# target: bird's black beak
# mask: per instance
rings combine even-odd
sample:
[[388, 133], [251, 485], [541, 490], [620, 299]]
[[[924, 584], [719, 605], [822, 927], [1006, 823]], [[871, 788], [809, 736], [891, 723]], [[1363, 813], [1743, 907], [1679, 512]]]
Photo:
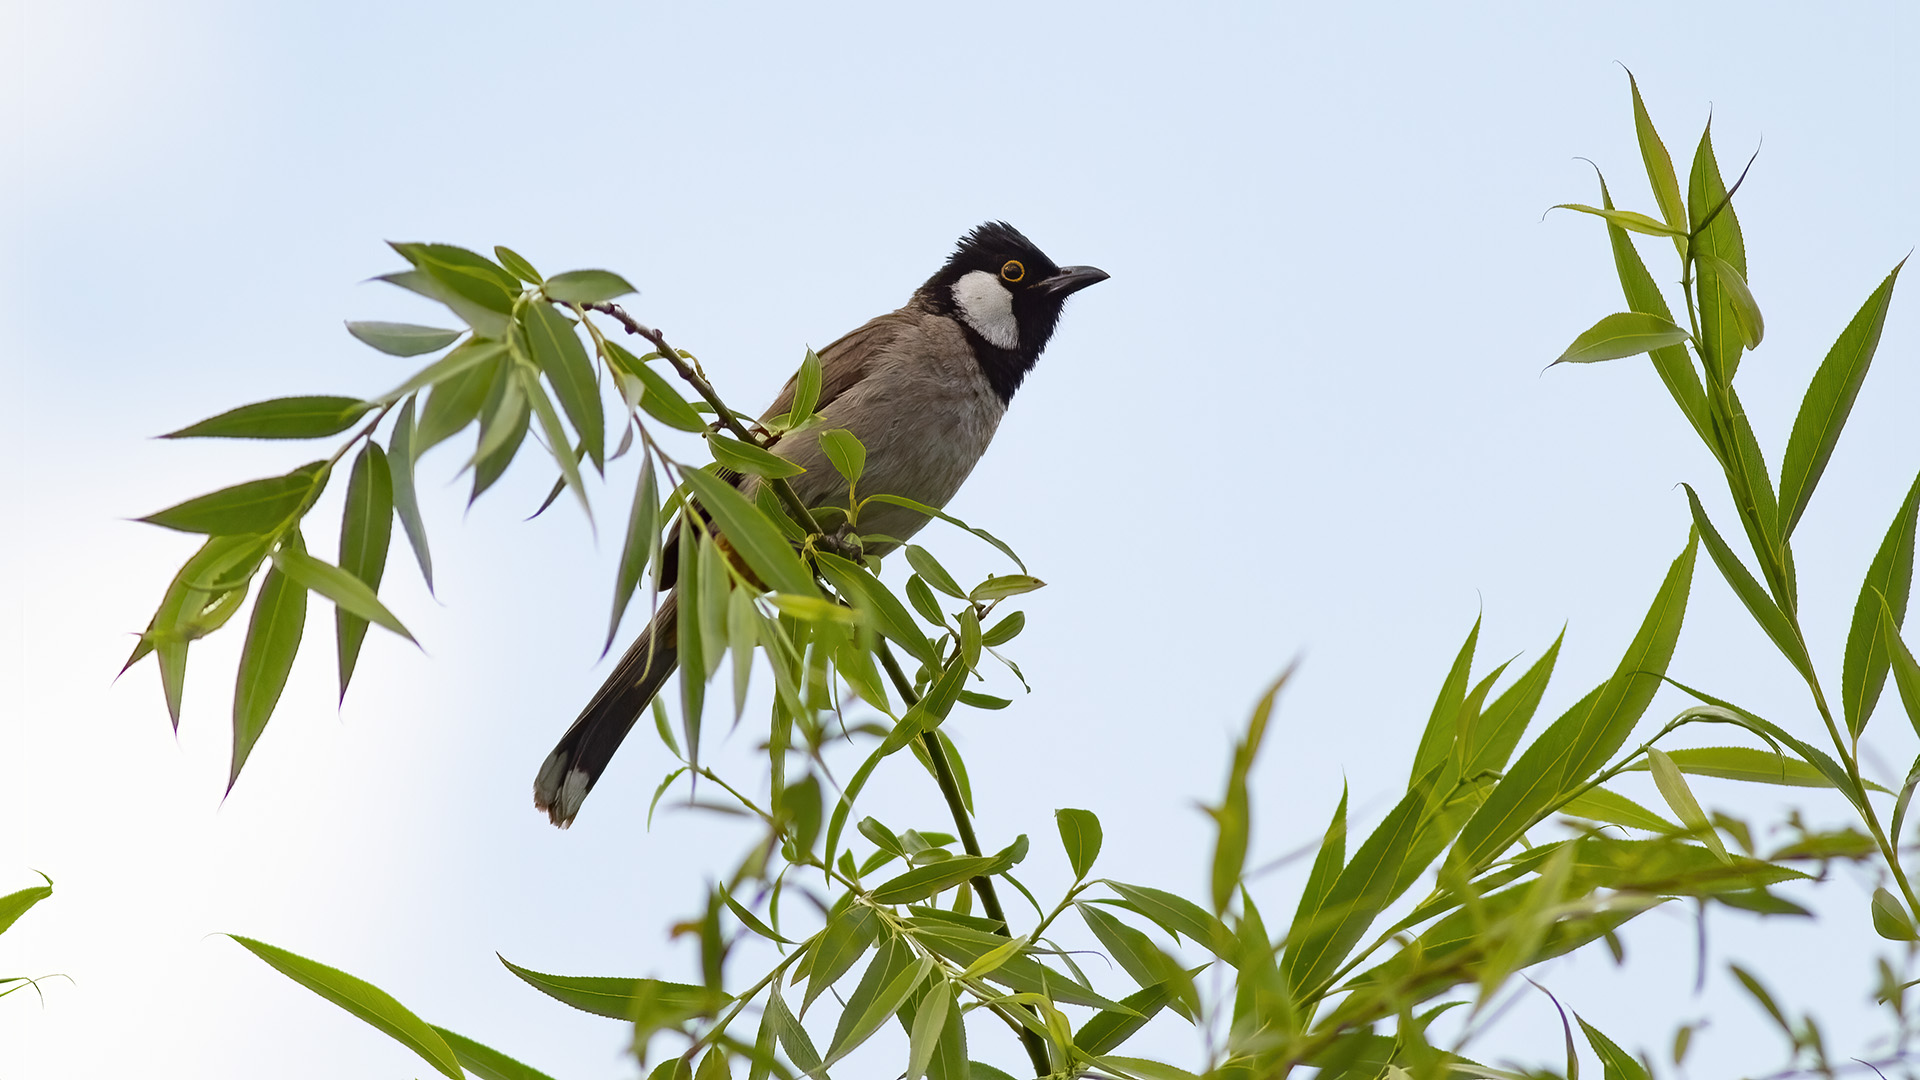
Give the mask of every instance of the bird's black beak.
[[1111, 275], [1093, 266], [1068, 266], [1060, 269], [1054, 274], [1037, 283], [1037, 289], [1044, 295], [1063, 299], [1067, 296], [1084, 288], [1108, 279]]

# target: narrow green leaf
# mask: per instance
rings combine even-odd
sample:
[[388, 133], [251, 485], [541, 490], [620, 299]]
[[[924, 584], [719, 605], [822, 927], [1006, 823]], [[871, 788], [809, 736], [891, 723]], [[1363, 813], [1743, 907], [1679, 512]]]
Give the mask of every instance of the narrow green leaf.
[[1675, 248], [1680, 255], [1686, 254], [1684, 238], [1690, 228], [1672, 160], [1657, 132], [1646, 109], [1635, 79], [1629, 71], [1637, 139], [1650, 185], [1665, 222], [1679, 233]]
[[1560, 812], [1565, 815], [1663, 833], [1679, 832], [1679, 825], [1661, 817], [1635, 801], [1603, 787], [1595, 786], [1561, 805]]
[[816, 553], [816, 563], [822, 573], [845, 598], [864, 615], [872, 619], [875, 629], [904, 648], [915, 658], [928, 665], [939, 665], [940, 657], [932, 642], [919, 630], [899, 598], [867, 570], [846, 559], [824, 552]]
[[1881, 620], [1881, 632], [1888, 644], [1891, 672], [1906, 711], [1916, 732], [1920, 734], [1920, 665], [1904, 641], [1894, 620], [1890, 604], [1882, 597]]
[[400, 635], [411, 642], [416, 640], [385, 605], [380, 602], [372, 589], [362, 580], [338, 567], [313, 558], [299, 550], [283, 547], [274, 554], [274, 566], [304, 588], [320, 594], [342, 609]]
[[1755, 976], [1738, 965], [1730, 964], [1729, 968], [1741, 985], [1770, 1016], [1788, 1037], [1792, 1038], [1795, 1034], [1792, 1026], [1772, 996]]
[[811, 955], [807, 983], [801, 1010], [802, 1016], [816, 998], [850, 969], [876, 942], [880, 929], [880, 922], [874, 909], [864, 904], [852, 903], [831, 916]]
[[525, 388], [530, 379], [524, 378], [512, 360], [503, 358], [487, 400], [481, 411], [479, 436], [471, 463], [475, 471], [469, 505], [502, 476], [517, 454], [530, 428], [531, 417]]
[[1458, 729], [1458, 718], [1466, 696], [1481, 620], [1477, 616], [1475, 622], [1457, 654], [1439, 693], [1417, 748], [1408, 785], [1409, 789], [1451, 754]]
[[[357, 455], [350, 471], [343, 513], [339, 547], [341, 569], [376, 591], [383, 575], [391, 539], [393, 516], [393, 495], [391, 475], [385, 452], [370, 439]], [[369, 621], [341, 606], [336, 609], [336, 638], [340, 694], [343, 699], [354, 670]]]
[[703, 710], [706, 667], [703, 654], [702, 607], [698, 602], [700, 570], [712, 560], [700, 558], [702, 546], [712, 546], [713, 541], [700, 535], [693, 525], [693, 515], [684, 513], [680, 517], [677, 595], [682, 598], [676, 623], [677, 637], [676, 646], [680, 662], [681, 720], [689, 764], [697, 769], [699, 761], [701, 723]]
[[1811, 674], [1811, 662], [1793, 624], [1732, 550], [1710, 522], [1694, 489], [1683, 483], [1690, 505], [1695, 527], [1704, 541], [1710, 556], [1734, 592], [1770, 639], [1796, 669], [1804, 675]]
[[[1092, 1055], [1102, 1055], [1121, 1045], [1172, 1000], [1171, 989], [1165, 984], [1156, 984], [1120, 1000], [1124, 1009], [1103, 1011], [1086, 1021], [1074, 1035], [1074, 1045], [1082, 1052]], [[976, 1063], [973, 1080], [981, 1080], [981, 1072]]]
[[1034, 591], [1044, 587], [1046, 583], [1027, 574], [991, 576], [969, 592], [968, 598], [975, 603], [984, 603]]
[[682, 474], [685, 482], [702, 507], [711, 515], [730, 546], [743, 557], [762, 582], [774, 591], [805, 596], [819, 595], [812, 576], [787, 542], [783, 534], [748, 500], [724, 480], [703, 470], [687, 469]]
[[659, 421], [679, 430], [700, 433], [708, 430], [707, 421], [680, 394], [665, 377], [617, 343], [607, 339], [603, 344], [608, 357], [620, 370], [639, 380], [643, 388], [639, 405]]
[[910, 1032], [908, 1066], [903, 1080], [918, 1080], [927, 1073], [938, 1042], [945, 1027], [948, 1013], [953, 1003], [953, 986], [943, 976], [932, 979], [929, 989], [916, 1008]]
[[1103, 832], [1097, 816], [1089, 810], [1063, 808], [1055, 811], [1056, 822], [1062, 842], [1077, 881], [1084, 879], [1097, 858], [1102, 846]]
[[278, 971], [414, 1051], [439, 1072], [455, 1080], [466, 1080], [456, 1055], [437, 1031], [379, 988], [342, 971], [254, 939], [235, 935], [226, 935]]
[[410, 398], [402, 407], [390, 438], [388, 453], [390, 467], [394, 509], [400, 520], [430, 593], [433, 588], [432, 563], [423, 521], [415, 495], [413, 438], [415, 410], [414, 400]]
[[287, 523], [324, 481], [326, 471], [324, 462], [314, 462], [281, 476], [246, 482], [189, 500], [140, 519], [145, 522], [185, 532], [215, 535], [259, 535], [277, 530]]
[[[1808, 763], [1781, 753], [1745, 747], [1719, 746], [1675, 749], [1664, 755], [1681, 773], [1785, 786], [1829, 788], [1833, 785], [1819, 769]], [[1651, 767], [1637, 761], [1627, 771], [1646, 771]]]
[[809, 347], [794, 378], [794, 390], [793, 401], [788, 414], [789, 426], [800, 426], [812, 415], [817, 407], [823, 384], [823, 372], [820, 357]]
[[493, 252], [502, 267], [522, 281], [532, 284], [540, 284], [543, 279], [530, 262], [513, 250], [502, 245], [496, 245]]
[[710, 432], [707, 440], [715, 461], [722, 466], [737, 472], [771, 478], [786, 478], [806, 472], [804, 468], [765, 449], [726, 435]]
[[1179, 964], [1162, 950], [1144, 933], [1092, 904], [1079, 904], [1077, 908], [1083, 919], [1112, 959], [1143, 988], [1165, 984], [1183, 1015], [1191, 1017], [1198, 1002], [1190, 980]]
[[1331, 919], [1326, 910], [1328, 898], [1345, 865], [1345, 846], [1347, 823], [1348, 790], [1343, 782], [1342, 796], [1317, 852], [1286, 938], [1288, 942], [1302, 941], [1316, 928], [1331, 924]]
[[985, 530], [972, 527], [965, 522], [937, 508], [900, 496], [888, 494], [874, 494], [861, 499], [861, 503], [878, 502], [914, 510], [931, 518], [937, 518], [971, 533], [995, 547], [1016, 564], [1025, 573], [1025, 565], [1012, 548]]
[[1736, 328], [1744, 348], [1751, 350], [1761, 343], [1764, 333], [1763, 317], [1755, 299], [1740, 272], [1720, 258], [1703, 252], [1696, 255], [1696, 263], [1716, 280], [1732, 309]]
[[410, 270], [380, 275], [374, 279], [392, 284], [443, 304], [455, 315], [472, 328], [477, 336], [499, 338], [506, 334], [510, 325], [506, 312], [490, 305], [476, 302], [418, 267]]
[[[547, 304], [533, 303], [523, 309], [521, 323], [534, 360], [553, 388], [575, 431], [579, 433], [597, 470], [603, 470], [605, 459], [605, 422], [601, 396], [592, 365], [571, 321]], [[568, 440], [554, 437], [550, 431], [547, 436], [557, 456], [563, 456]]]
[[994, 856], [958, 856], [949, 859], [913, 868], [872, 889], [873, 902], [884, 904], [905, 904], [919, 902], [974, 878], [993, 872], [1000, 861]]
[[1652, 1080], [1644, 1066], [1621, 1048], [1604, 1034], [1576, 1014], [1577, 1019], [1590, 1045], [1602, 1063], [1604, 1080]]
[[1581, 204], [1558, 204], [1552, 208], [1563, 208], [1601, 217], [1613, 224], [1633, 232], [1649, 235], [1685, 238], [1687, 231], [1684, 227], [1676, 228], [1638, 212], [1598, 208]]
[[1813, 376], [1794, 423], [1781, 467], [1780, 498], [1787, 535], [1797, 525], [1829, 460], [1875, 354], [1886, 319], [1895, 282], [1905, 263], [1903, 259], [1873, 292], [1840, 335]]
[[636, 999], [644, 989], [656, 1007], [671, 1009], [689, 1017], [712, 1013], [732, 1000], [729, 996], [701, 986], [635, 978], [563, 976], [543, 973], [516, 965], [498, 956], [503, 965], [525, 982], [556, 1000], [585, 1012], [613, 1019], [630, 1021], [634, 1018]]
[[508, 352], [506, 344], [486, 339], [473, 338], [413, 375], [393, 390], [375, 399], [375, 404], [388, 405], [431, 385], [433, 392], [420, 425], [422, 434], [416, 455], [462, 428], [475, 418], [491, 387], [494, 364]]
[[520, 372], [524, 386], [524, 393], [530, 404], [533, 415], [538, 419], [554, 460], [592, 526], [594, 521], [591, 507], [575, 456], [570, 452], [565, 430], [560, 423], [559, 417], [547, 395], [534, 376], [522, 368]]
[[1023, 630], [1026, 621], [1024, 612], [1016, 611], [1002, 619], [983, 633], [982, 644], [988, 647], [996, 647], [1010, 641]]
[[233, 701], [233, 744], [228, 790], [232, 788], [278, 702], [300, 644], [306, 617], [307, 591], [277, 566], [267, 574], [256, 600], [240, 658]]
[[1393, 900], [1392, 889], [1415, 837], [1429, 797], [1432, 776], [1408, 792], [1356, 852], [1329, 889], [1317, 917], [1311, 920], [1297, 937], [1290, 933], [1281, 967], [1295, 1000], [1307, 1000], [1319, 995], [1325, 983], [1383, 909]]
[[830, 1066], [860, 1045], [880, 1027], [931, 972], [934, 966], [931, 958], [916, 959], [906, 944], [890, 938], [882, 944], [874, 960], [848, 1000], [830, 1048], [822, 1062], [823, 1066]]
[[1857, 738], [1863, 731], [1882, 693], [1889, 668], [1889, 649], [1881, 630], [1881, 596], [1891, 608], [1896, 624], [1906, 617], [1915, 553], [1916, 516], [1920, 513], [1920, 477], [1916, 478], [1866, 573], [1855, 606], [1844, 655], [1841, 697], [1848, 732]]
[[962, 600], [967, 599], [967, 594], [931, 553], [919, 545], [907, 544], [903, 550], [910, 566], [932, 587], [949, 596]]
[[751, 591], [744, 588], [735, 588], [728, 595], [725, 621], [727, 632], [726, 648], [732, 659], [732, 677], [734, 700], [734, 718], [736, 725], [743, 715], [751, 677], [753, 657], [758, 637], [759, 619]]
[[410, 324], [375, 321], [350, 321], [345, 324], [349, 332], [356, 338], [375, 349], [393, 356], [408, 357], [433, 352], [452, 344], [463, 332]]
[[[1694, 235], [1692, 250], [1695, 256], [1712, 256], [1725, 262], [1745, 281], [1748, 271], [1740, 228], [1715, 160], [1710, 125], [1704, 130], [1693, 161], [1688, 188], [1689, 231]], [[1695, 283], [1699, 309], [1700, 344], [1712, 385], [1725, 386], [1731, 384], [1740, 360], [1742, 342], [1728, 289], [1721, 280], [1709, 274], [1700, 276]]]
[[442, 1027], [435, 1026], [431, 1029], [440, 1036], [454, 1053], [459, 1064], [480, 1080], [553, 1080], [550, 1076], [500, 1052]]
[[1564, 629], [1542, 657], [1492, 703], [1471, 726], [1463, 756], [1466, 763], [1461, 775], [1468, 778], [1503, 770], [1538, 707], [1557, 661], [1557, 655], [1564, 641]]
[[835, 469], [851, 484], [856, 484], [863, 474], [866, 460], [866, 449], [850, 431], [842, 429], [834, 429], [820, 433], [819, 446]]
[[18, 919], [39, 902], [51, 896], [53, 892], [53, 880], [43, 873], [39, 875], [46, 881], [45, 885], [26, 888], [0, 897], [0, 934], [4, 934]]
[[[1688, 351], [1683, 345], [1675, 344], [1652, 350], [1650, 356], [1654, 369], [1694, 430], [1717, 457], [1721, 456], [1712, 426], [1703, 388]], [[1659, 289], [1625, 230], [1609, 224], [1607, 230], [1611, 250], [1629, 309], [1654, 315], [1671, 322], [1671, 312]], [[1611, 199], [1603, 178], [1601, 182], [1603, 205], [1612, 208]], [[1659, 151], [1664, 161], [1664, 147]], [[1675, 243], [1684, 246], [1684, 240]]]
[[390, 243], [390, 246], [420, 270], [458, 296], [489, 311], [505, 314], [512, 312], [514, 297], [520, 293], [520, 281], [496, 264], [471, 251], [451, 245], [423, 243]]
[[1232, 934], [1221, 921], [1193, 902], [1177, 895], [1155, 888], [1126, 884], [1108, 879], [1104, 882], [1141, 914], [1169, 932], [1182, 935], [1230, 962], [1236, 959], [1236, 944]]
[[603, 655], [611, 646], [625, 611], [644, 571], [660, 546], [659, 529], [659, 500], [652, 452], [650, 446], [643, 455], [616, 578], [612, 611]]
[[374, 403], [355, 398], [335, 396], [306, 396], [272, 399], [239, 407], [162, 436], [167, 439], [205, 437], [275, 439], [311, 439], [333, 435], [345, 430], [374, 407]]
[[1579, 786], [1622, 745], [1654, 696], [1673, 652], [1684, 617], [1698, 543], [1698, 533], [1690, 530], [1688, 545], [1671, 566], [1637, 634], [1612, 677], [1568, 711], [1534, 742], [1499, 782], [1456, 840], [1453, 856], [1471, 873], [1480, 870], [1544, 815], [1558, 798]]
[[1580, 334], [1552, 364], [1598, 362], [1626, 357], [1681, 343], [1688, 339], [1687, 332], [1667, 319], [1643, 312], [1622, 312], [1608, 315]]
[[1724, 862], [1731, 860], [1716, 831], [1688, 787], [1680, 770], [1666, 754], [1655, 746], [1647, 749], [1647, 759], [1657, 788], [1684, 825], [1699, 837], [1714, 854]]
[[582, 304], [605, 302], [638, 291], [624, 279], [609, 271], [593, 269], [564, 272], [545, 281], [542, 291], [549, 299], [565, 303]]

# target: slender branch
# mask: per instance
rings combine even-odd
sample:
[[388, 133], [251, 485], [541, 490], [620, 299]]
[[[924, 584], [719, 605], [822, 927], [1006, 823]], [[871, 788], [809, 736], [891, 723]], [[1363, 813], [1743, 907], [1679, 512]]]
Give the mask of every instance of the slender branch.
[[[640, 323], [625, 312], [619, 305], [609, 302], [580, 305], [585, 309], [599, 312], [615, 319], [630, 333], [648, 340], [675, 369], [682, 379], [692, 386], [713, 409], [720, 424], [741, 439], [759, 447], [763, 443], [721, 399], [709, 381], [670, 345], [660, 331]], [[769, 484], [789, 513], [812, 534], [824, 533], [805, 505], [784, 479], [767, 477], [762, 479]]]
[[[949, 809], [965, 851], [971, 856], [983, 855], [950, 763], [935, 731], [927, 731], [919, 737], [932, 765], [936, 780]], [[990, 878], [983, 876], [971, 879], [971, 883], [980, 896], [983, 908], [989, 917], [1000, 924], [999, 935], [1012, 940], [1011, 929]], [[884, 639], [877, 641], [877, 652], [891, 680], [909, 708], [918, 703], [919, 698]], [[1052, 1068], [1045, 1044], [1032, 1030], [1022, 1026], [1019, 1035], [1038, 1076], [1047, 1076]]]

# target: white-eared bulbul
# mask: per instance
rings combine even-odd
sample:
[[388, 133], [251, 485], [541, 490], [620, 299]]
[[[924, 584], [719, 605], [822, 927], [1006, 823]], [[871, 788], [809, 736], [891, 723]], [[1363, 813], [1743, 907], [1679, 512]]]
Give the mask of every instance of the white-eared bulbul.
[[[858, 488], [862, 495], [890, 493], [938, 508], [948, 503], [984, 453], [1013, 395], [1050, 340], [1068, 296], [1110, 276], [1093, 266], [1058, 266], [1011, 225], [999, 221], [981, 225], [962, 238], [945, 264], [898, 310], [879, 316], [819, 351], [822, 380], [815, 423], [781, 435], [769, 449], [806, 470], [788, 481], [808, 508], [844, 507], [849, 487], [818, 446], [821, 432], [845, 428], [865, 446], [867, 463]], [[534, 787], [535, 803], [560, 827], [569, 825], [620, 744], [676, 666], [677, 597], [671, 593], [540, 768]], [[861, 512], [859, 532], [905, 540], [926, 524], [924, 514], [875, 502]], [[791, 379], [762, 420], [785, 415], [792, 406], [796, 384]], [[677, 550], [664, 551], [658, 580], [675, 581]], [[895, 545], [869, 543], [866, 554], [881, 555]], [[749, 476], [739, 484], [752, 497], [759, 480]]]

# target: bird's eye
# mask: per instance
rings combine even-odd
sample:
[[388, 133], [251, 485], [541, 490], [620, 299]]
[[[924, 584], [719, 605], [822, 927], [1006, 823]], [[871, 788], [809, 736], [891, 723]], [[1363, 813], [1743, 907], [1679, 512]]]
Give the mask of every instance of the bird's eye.
[[1024, 278], [1025, 268], [1019, 260], [1008, 260], [1001, 269], [1001, 275], [1004, 280], [1011, 283], [1018, 283]]

